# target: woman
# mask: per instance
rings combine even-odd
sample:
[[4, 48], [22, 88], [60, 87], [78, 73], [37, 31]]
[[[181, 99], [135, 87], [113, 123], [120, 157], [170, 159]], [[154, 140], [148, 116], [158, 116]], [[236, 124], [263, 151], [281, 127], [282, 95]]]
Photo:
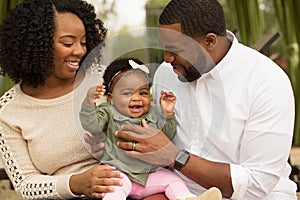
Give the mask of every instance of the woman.
[[76, 198], [82, 195], [92, 198], [101, 198], [108, 192], [113, 192], [113, 186], [121, 185], [120, 181], [112, 178], [120, 178], [121, 176], [114, 167], [104, 166], [99, 166], [97, 160], [93, 158], [82, 142], [78, 134], [79, 130], [74, 120], [73, 101], [73, 93], [79, 86], [75, 88], [75, 79], [81, 64], [88, 53], [104, 40], [106, 31], [101, 20], [96, 18], [93, 6], [82, 0], [25, 0], [11, 11], [0, 27], [0, 64], [3, 75], [8, 75], [16, 82], [15, 86], [0, 98], [0, 155], [7, 173], [16, 191], [25, 199], [63, 199]]

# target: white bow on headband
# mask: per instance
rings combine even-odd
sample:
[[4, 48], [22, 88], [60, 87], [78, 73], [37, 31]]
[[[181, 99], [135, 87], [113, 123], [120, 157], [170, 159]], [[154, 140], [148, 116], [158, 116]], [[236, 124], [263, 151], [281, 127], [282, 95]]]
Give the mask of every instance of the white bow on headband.
[[134, 69], [138, 69], [146, 73], [147, 74], [149, 74], [149, 70], [148, 67], [143, 64], [139, 64], [132, 60], [129, 60], [129, 62], [130, 66]]

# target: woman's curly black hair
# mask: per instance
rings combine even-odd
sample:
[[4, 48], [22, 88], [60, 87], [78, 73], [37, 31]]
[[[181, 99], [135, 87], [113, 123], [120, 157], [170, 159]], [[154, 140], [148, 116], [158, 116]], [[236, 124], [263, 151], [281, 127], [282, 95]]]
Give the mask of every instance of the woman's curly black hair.
[[224, 12], [222, 7], [218, 0], [171, 0], [168, 4], [164, 9], [159, 19], [159, 23], [162, 25], [168, 25], [176, 23], [181, 23], [182, 32], [187, 35], [193, 37], [200, 37], [205, 35], [208, 33], [215, 33], [216, 35], [225, 36], [226, 34], [226, 30]]
[[11, 10], [0, 26], [0, 75], [7, 75], [16, 83], [21, 81], [27, 85], [34, 87], [45, 84], [45, 79], [50, 76], [54, 68], [54, 44], [53, 37], [55, 29], [55, 22], [54, 18], [56, 12], [61, 13], [71, 12], [79, 17], [83, 22], [86, 33], [86, 38], [87, 54], [98, 45], [104, 42], [107, 31], [101, 20], [97, 18], [94, 7], [83, 0], [25, 0], [12, 10]]

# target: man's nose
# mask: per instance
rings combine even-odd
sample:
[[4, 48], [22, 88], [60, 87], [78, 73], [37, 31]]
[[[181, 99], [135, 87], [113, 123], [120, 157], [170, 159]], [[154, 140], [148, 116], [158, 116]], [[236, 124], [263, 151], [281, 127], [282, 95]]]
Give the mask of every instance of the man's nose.
[[168, 51], [165, 51], [164, 54], [164, 61], [168, 63], [170, 63], [174, 61], [175, 59], [174, 54]]

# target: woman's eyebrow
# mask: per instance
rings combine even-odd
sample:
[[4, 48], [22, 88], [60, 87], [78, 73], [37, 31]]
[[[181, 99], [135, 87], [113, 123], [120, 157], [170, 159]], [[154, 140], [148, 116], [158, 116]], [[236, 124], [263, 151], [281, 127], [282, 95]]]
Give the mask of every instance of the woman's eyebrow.
[[[68, 35], [63, 35], [58, 38], [60, 39], [65, 38], [69, 38], [76, 39], [77, 37], [78, 36], [70, 35], [66, 34]], [[83, 38], [87, 36], [85, 35], [84, 35], [79, 38]]]

